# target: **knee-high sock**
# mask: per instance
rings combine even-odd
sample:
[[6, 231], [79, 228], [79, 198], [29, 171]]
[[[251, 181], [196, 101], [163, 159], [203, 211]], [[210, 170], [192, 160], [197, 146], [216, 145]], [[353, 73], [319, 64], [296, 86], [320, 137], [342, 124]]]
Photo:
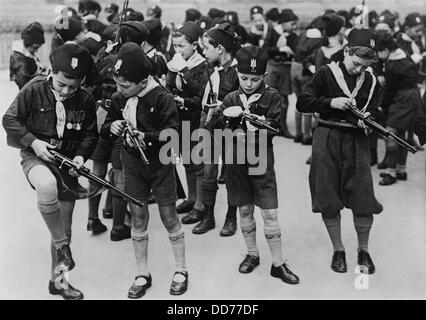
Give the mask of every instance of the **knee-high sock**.
[[56, 199], [50, 202], [43, 202], [38, 199], [38, 207], [45, 222], [50, 232], [53, 243], [57, 249], [69, 243], [64, 229], [61, 216], [60, 207], [59, 201]]
[[201, 175], [202, 176], [197, 175], [196, 178], [196, 200], [194, 206], [194, 208], [201, 211], [204, 210], [204, 206], [202, 197], [203, 193], [203, 176]]
[[357, 233], [358, 241], [358, 251], [362, 250], [368, 252], [368, 248], [369, 236], [372, 224], [373, 224], [373, 215], [367, 216], [357, 216], [353, 216], [355, 228]]
[[256, 242], [256, 222], [253, 215], [254, 210], [254, 206], [241, 206], [240, 209], [240, 224], [242, 233], [247, 246], [248, 254], [255, 256], [259, 256], [258, 248]]
[[277, 209], [260, 209], [264, 222], [264, 233], [271, 253], [272, 259], [272, 265], [277, 266], [283, 265], [284, 261], [282, 253], [281, 232], [280, 227], [278, 223], [277, 213]]
[[184, 231], [182, 227], [181, 228], [181, 229], [176, 232], [168, 234], [169, 240], [171, 244], [175, 259], [175, 265], [176, 271], [186, 271], [185, 248], [185, 242]]
[[136, 258], [137, 274], [140, 275], [149, 275], [148, 266], [148, 231], [137, 232], [132, 229], [131, 234], [135, 257]]
[[341, 236], [341, 216], [339, 211], [335, 217], [329, 218], [322, 216], [324, 223], [326, 227], [332, 243], [333, 245], [334, 251], [345, 251]]
[[186, 178], [187, 182], [188, 192], [188, 201], [193, 202], [195, 202], [197, 195], [197, 177], [193, 168], [189, 167], [185, 167]]

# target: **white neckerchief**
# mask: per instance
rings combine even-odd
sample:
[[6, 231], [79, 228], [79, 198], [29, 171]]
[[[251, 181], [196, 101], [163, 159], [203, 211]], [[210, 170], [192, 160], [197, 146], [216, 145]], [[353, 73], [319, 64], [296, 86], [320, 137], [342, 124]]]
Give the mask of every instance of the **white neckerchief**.
[[[357, 76], [355, 89], [351, 93], [346, 82], [344, 78], [343, 73], [341, 69], [335, 61], [333, 61], [327, 65], [330, 69], [335, 78], [337, 83], [345, 95], [352, 100], [356, 107], [356, 102], [355, 98], [363, 84], [365, 79], [365, 71], [360, 74], [362, 75]], [[363, 108], [359, 111], [365, 112], [372, 97], [377, 81], [374, 75], [370, 72], [372, 79], [372, 84], [367, 102]]]
[[[239, 96], [240, 99], [243, 105], [244, 109], [249, 111], [250, 113], [250, 108], [253, 103], [258, 101], [261, 98], [262, 94], [258, 93], [252, 94], [247, 100], [247, 97], [245, 93], [241, 93]], [[246, 121], [246, 126], [248, 130], [256, 130], [257, 128], [251, 125], [251, 124], [247, 119]]]
[[88, 38], [90, 38], [96, 41], [97, 42], [101, 42], [101, 40], [102, 40], [100, 35], [91, 31], [89, 31], [84, 35]]
[[148, 58], [152, 59], [155, 55], [157, 52], [156, 48], [154, 47], [150, 49], [146, 54]]
[[[213, 68], [215, 69], [214, 70], [210, 77], [211, 82], [213, 88], [210, 87], [210, 81], [207, 82], [204, 93], [202, 101], [202, 106], [206, 106], [210, 92], [211, 90], [218, 98], [220, 81], [220, 76], [219, 72], [223, 70], [224, 70], [223, 66], [217, 66]], [[231, 67], [237, 65], [237, 60], [234, 58], [230, 66]]]
[[182, 82], [186, 81], [183, 79], [181, 71], [186, 68], [190, 70], [205, 62], [205, 58], [200, 55], [196, 50], [195, 52], [188, 60], [184, 60], [181, 54], [177, 53], [172, 58], [167, 64], [168, 69], [172, 72], [177, 73], [176, 78], [176, 86], [179, 91], [182, 91]]
[[65, 108], [63, 103], [66, 99], [53, 89], [51, 89], [52, 92], [56, 101], [55, 109], [57, 118], [56, 127], [57, 133], [59, 138], [63, 137], [64, 130], [66, 122], [66, 115]]
[[159, 86], [159, 84], [154, 80], [152, 76], [149, 76], [148, 79], [147, 86], [142, 90], [135, 96], [129, 98], [126, 103], [125, 107], [122, 112], [123, 118], [131, 124], [133, 128], [137, 129], [137, 116], [136, 118], [137, 111], [137, 107], [139, 99], [140, 98], [144, 97], [146, 95], [155, 88]]
[[420, 49], [418, 46], [407, 34], [403, 33], [401, 37], [402, 37], [402, 39], [408, 42], [410, 42], [411, 46], [411, 48], [414, 54], [418, 54], [419, 55], [421, 54]]

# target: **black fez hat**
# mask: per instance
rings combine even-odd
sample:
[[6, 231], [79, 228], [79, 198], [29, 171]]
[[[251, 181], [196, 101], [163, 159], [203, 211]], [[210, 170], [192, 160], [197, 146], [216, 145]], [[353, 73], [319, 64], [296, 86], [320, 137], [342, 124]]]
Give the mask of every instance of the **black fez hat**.
[[130, 42], [124, 44], [120, 49], [115, 60], [113, 70], [114, 75], [121, 76], [127, 80], [131, 82], [138, 83], [147, 78], [151, 74], [153, 70], [153, 66], [150, 60], [143, 51], [141, 47], [135, 43]]
[[263, 12], [264, 12], [262, 7], [260, 6], [253, 6], [250, 10], [250, 16], [254, 15], [255, 14], [262, 14], [263, 16]]
[[[57, 32], [61, 37], [64, 42], [69, 41], [73, 41], [76, 37], [77, 35], [83, 31], [83, 22], [80, 18], [74, 17], [64, 17], [58, 17], [62, 22], [63, 23], [60, 28], [57, 25], [55, 28]], [[68, 22], [68, 27], [67, 25]]]
[[136, 21], [126, 21], [124, 22], [123, 22], [120, 28], [120, 37], [122, 41], [122, 43], [131, 42], [137, 43], [137, 44], [141, 45], [143, 41], [147, 40], [147, 39], [149, 35], [149, 31], [147, 27], [142, 23], [144, 22]]
[[114, 41], [116, 36], [117, 31], [119, 28], [119, 27], [117, 23], [112, 23], [105, 28], [102, 34], [102, 37], [104, 41], [108, 41], [109, 40]]
[[192, 8], [185, 10], [185, 21], [194, 21], [194, 22], [200, 19], [201, 17], [202, 16], [200, 11], [196, 9]]
[[23, 38], [24, 46], [28, 47], [34, 44], [41, 44], [45, 43], [44, 32], [43, 28], [39, 22], [33, 22], [27, 26], [22, 32], [21, 35], [22, 40]]
[[340, 30], [344, 27], [346, 22], [345, 18], [339, 15], [335, 14], [331, 15], [324, 18], [325, 22], [325, 32], [328, 37], [331, 37], [337, 35]]
[[220, 24], [217, 26], [208, 30], [207, 33], [211, 38], [219, 44], [220, 44], [227, 49], [231, 51], [235, 49], [237, 45], [236, 40], [236, 36], [234, 31], [232, 27], [229, 23], [225, 22], [225, 23]]
[[189, 38], [192, 42], [197, 42], [202, 33], [202, 31], [196, 23], [192, 21], [186, 21], [188, 22], [184, 22], [182, 26], [178, 29], [177, 28], [177, 32], [179, 32], [183, 34]]
[[275, 7], [273, 8], [272, 8], [265, 13], [265, 19], [270, 20], [276, 22], [278, 22], [280, 14], [279, 9]]
[[226, 19], [230, 24], [234, 26], [239, 25], [239, 21], [238, 14], [236, 11], [228, 11], [226, 14]]
[[382, 12], [377, 19], [377, 23], [382, 23], [387, 24], [390, 28], [394, 28], [395, 24], [396, 19], [397, 21], [397, 16], [390, 11], [388, 10], [386, 10]]
[[110, 3], [112, 4], [107, 5], [104, 10], [105, 12], [110, 13], [117, 13], [119, 9], [118, 5], [114, 3]]
[[408, 28], [412, 28], [419, 25], [423, 24], [423, 23], [422, 19], [419, 13], [415, 12], [414, 12], [407, 15], [404, 22], [404, 26], [407, 26]]
[[281, 23], [283, 23], [298, 20], [298, 16], [294, 13], [292, 9], [283, 9], [280, 14], [278, 22]]
[[162, 33], [162, 25], [160, 20], [156, 19], [151, 19], [143, 22], [146, 27], [147, 27], [149, 31], [149, 35], [147, 39], [147, 42], [152, 45], [156, 45], [161, 39]]
[[261, 75], [265, 74], [267, 64], [269, 57], [268, 53], [264, 49], [257, 46], [249, 46], [241, 48], [236, 54], [235, 57], [238, 63], [237, 66], [238, 72], [245, 74]]
[[375, 39], [375, 35], [373, 30], [369, 28], [364, 28], [362, 29], [352, 29], [348, 36], [348, 41], [347, 46], [350, 47], [358, 46], [367, 47], [376, 50]]
[[212, 20], [207, 16], [201, 16], [196, 22], [196, 23], [204, 33], [206, 31], [209, 30], [212, 26]]
[[50, 59], [52, 70], [61, 71], [75, 77], [82, 78], [92, 69], [93, 65], [93, 60], [90, 53], [87, 49], [82, 46], [73, 43], [69, 43], [60, 46], [51, 52]]

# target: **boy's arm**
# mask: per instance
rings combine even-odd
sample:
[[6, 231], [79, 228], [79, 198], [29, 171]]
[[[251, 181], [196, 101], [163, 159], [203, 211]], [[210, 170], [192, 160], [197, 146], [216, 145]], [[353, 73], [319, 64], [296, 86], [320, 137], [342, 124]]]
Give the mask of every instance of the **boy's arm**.
[[113, 94], [112, 98], [111, 99], [111, 105], [108, 111], [107, 115], [103, 124], [100, 131], [100, 136], [105, 139], [110, 139], [112, 138], [114, 140], [118, 138], [118, 136], [112, 134], [110, 130], [111, 129], [111, 125], [114, 121], [119, 120], [123, 120], [123, 117], [121, 111], [120, 100], [117, 95], [118, 94]]
[[18, 94], [15, 99], [10, 106], [3, 117], [2, 122], [4, 128], [7, 133], [7, 139], [8, 145], [18, 148], [26, 148], [30, 147], [32, 143], [36, 138], [28, 129], [25, 122], [29, 114], [31, 109], [32, 97], [32, 86], [28, 86], [21, 90]]
[[327, 67], [322, 67], [313, 77], [311, 81], [306, 85], [302, 93], [298, 97], [296, 105], [296, 109], [301, 112], [305, 112], [309, 113], [326, 111], [330, 110], [331, 106], [330, 106], [332, 98], [325, 96], [325, 88], [327, 80], [324, 76]]

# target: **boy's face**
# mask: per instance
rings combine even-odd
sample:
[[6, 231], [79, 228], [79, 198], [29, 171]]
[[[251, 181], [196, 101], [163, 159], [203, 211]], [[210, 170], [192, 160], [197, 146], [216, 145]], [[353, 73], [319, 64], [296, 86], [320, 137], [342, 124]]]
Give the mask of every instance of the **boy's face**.
[[239, 85], [246, 94], [251, 94], [255, 92], [259, 87], [262, 83], [266, 74], [262, 75], [243, 74], [243, 73], [238, 72]]
[[349, 55], [349, 53], [347, 49], [344, 52], [345, 57], [343, 62], [346, 68], [346, 69], [350, 75], [359, 75], [366, 70], [366, 68], [370, 66], [373, 62], [373, 60], [365, 59], [361, 58], [354, 54], [353, 55]]
[[147, 79], [145, 79], [138, 83], [131, 82], [121, 76], [113, 76], [113, 78], [117, 85], [117, 91], [121, 93], [126, 98], [135, 96], [146, 87], [147, 83]]
[[59, 73], [53, 74], [52, 75], [52, 84], [55, 91], [60, 94], [62, 98], [66, 99], [70, 97], [75, 94], [80, 87], [81, 83], [83, 79], [71, 79], [66, 77], [62, 71], [57, 72]]
[[203, 36], [202, 40], [203, 50], [203, 54], [208, 62], [208, 63], [213, 64], [220, 61], [220, 53], [219, 55], [220, 46], [216, 47], [216, 48], [211, 44], [209, 42], [209, 38], [205, 36]]
[[405, 33], [413, 40], [415, 41], [419, 39], [423, 36], [423, 25], [418, 25], [416, 26], [411, 28], [407, 28]]
[[264, 24], [265, 20], [263, 15], [259, 13], [256, 13], [252, 15], [251, 18], [253, 25], [258, 29], [263, 31]]
[[296, 30], [297, 26], [297, 21], [295, 20], [291, 21], [290, 21], [282, 23], [281, 25], [284, 32], [291, 32], [295, 30]]
[[180, 53], [185, 60], [187, 60], [194, 54], [195, 50], [195, 45], [187, 41], [186, 36], [182, 35], [178, 37], [173, 37], [173, 46], [176, 53]]
[[379, 51], [377, 52], [378, 56], [379, 59], [382, 60], [386, 60], [388, 59], [390, 54], [390, 50], [389, 49], [385, 49], [381, 51]]

